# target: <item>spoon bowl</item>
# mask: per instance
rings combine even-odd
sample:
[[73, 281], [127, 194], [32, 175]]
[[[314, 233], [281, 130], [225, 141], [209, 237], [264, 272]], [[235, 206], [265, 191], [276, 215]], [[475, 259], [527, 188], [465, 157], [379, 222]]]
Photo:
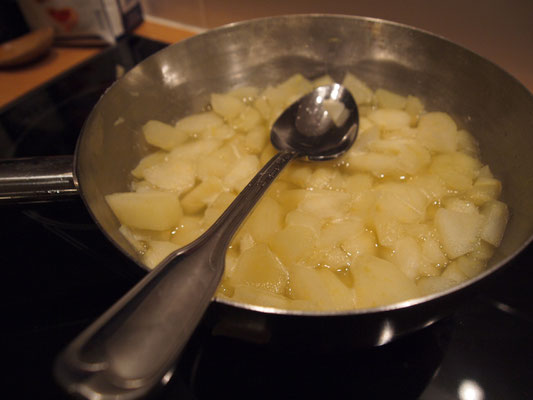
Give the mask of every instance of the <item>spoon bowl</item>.
[[76, 338], [59, 356], [56, 362], [55, 371], [58, 381], [70, 392], [89, 399], [137, 399], [147, 394], [161, 382], [170, 378], [173, 365], [204, 314], [218, 286], [224, 270], [225, 252], [232, 238], [246, 217], [284, 167], [294, 158], [305, 156], [310, 160], [327, 160], [337, 157], [347, 151], [356, 139], [359, 120], [357, 105], [348, 90], [338, 84], [319, 87], [291, 105], [274, 123], [271, 135], [272, 143], [279, 151], [257, 174], [213, 225], [195, 241], [170, 255], [114, 305]]
[[276, 121], [272, 127], [271, 136], [272, 145], [281, 151], [291, 151], [300, 156], [306, 156], [309, 160], [318, 161], [336, 158], [345, 152], [352, 144], [356, 137], [359, 118], [357, 106], [350, 92], [342, 86], [336, 83], [331, 85], [321, 86], [292, 104]]

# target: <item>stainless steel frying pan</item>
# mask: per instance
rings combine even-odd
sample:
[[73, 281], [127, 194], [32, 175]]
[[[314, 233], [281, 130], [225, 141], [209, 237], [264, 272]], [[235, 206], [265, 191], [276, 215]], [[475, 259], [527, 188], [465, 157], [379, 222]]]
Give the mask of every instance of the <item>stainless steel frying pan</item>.
[[462, 128], [469, 130], [479, 141], [483, 157], [504, 185], [503, 200], [509, 205], [512, 215], [504, 240], [491, 261], [488, 270], [476, 278], [440, 294], [379, 308], [328, 313], [322, 312], [276, 311], [214, 299], [205, 320], [219, 332], [257, 341], [269, 340], [290, 345], [316, 343], [318, 337], [327, 346], [336, 344], [379, 345], [426, 326], [448, 314], [474, 289], [491, 277], [531, 242], [533, 233], [533, 158], [531, 154], [533, 130], [533, 96], [514, 78], [487, 60], [440, 37], [406, 26], [370, 18], [318, 15], [296, 15], [255, 20], [222, 27], [172, 45], [142, 62], [114, 84], [101, 98], [84, 125], [74, 157], [4, 161], [0, 166], [0, 197], [7, 201], [52, 199], [65, 194], [79, 194], [100, 228], [115, 245], [133, 261], [132, 268], [146, 269], [139, 256], [118, 231], [119, 224], [104, 200], [106, 194], [128, 190], [129, 172], [149, 149], [142, 136], [140, 127], [151, 118], [171, 123], [206, 106], [211, 92], [222, 92], [239, 85], [254, 85], [262, 87], [280, 82], [299, 71], [310, 79], [326, 73], [339, 80], [350, 70], [375, 88], [382, 87], [404, 94], [413, 94], [422, 98], [428, 110], [442, 110], [450, 113]]

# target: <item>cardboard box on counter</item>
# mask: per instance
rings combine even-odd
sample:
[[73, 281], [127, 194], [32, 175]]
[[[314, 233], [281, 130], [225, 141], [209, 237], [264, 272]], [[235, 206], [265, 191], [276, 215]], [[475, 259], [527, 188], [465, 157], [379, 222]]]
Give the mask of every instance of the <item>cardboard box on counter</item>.
[[117, 38], [130, 31], [141, 23], [143, 18], [140, 0], [18, 0], [18, 4], [23, 15], [31, 29], [37, 29], [49, 26], [53, 27], [55, 31], [56, 43], [68, 45], [98, 45], [115, 42]]

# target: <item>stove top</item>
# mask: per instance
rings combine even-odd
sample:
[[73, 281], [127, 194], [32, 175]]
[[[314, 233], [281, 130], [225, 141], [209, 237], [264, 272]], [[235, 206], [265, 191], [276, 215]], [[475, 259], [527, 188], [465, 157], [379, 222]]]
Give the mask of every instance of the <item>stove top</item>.
[[[530, 246], [475, 297], [466, 303], [451, 317], [390, 344], [376, 348], [328, 354], [310, 348], [303, 352], [291, 352], [214, 335], [203, 325], [196, 331], [185, 351], [170, 382], [154, 395], [156, 399], [269, 398], [315, 398], [408, 399], [439, 400], [524, 399], [533, 397], [533, 296], [531, 288], [533, 252]], [[17, 394], [17, 399], [68, 399], [52, 378], [52, 364], [56, 354], [82, 330], [139, 280], [143, 273], [111, 245], [91, 220], [79, 198], [49, 204], [0, 206], [0, 244], [0, 261], [3, 268], [3, 300], [0, 304], [3, 317], [2, 358], [8, 372], [3, 374], [3, 387]], [[102, 93], [119, 75], [166, 45], [136, 36], [128, 36], [98, 55], [0, 110], [0, 157], [72, 154], [83, 122]]]

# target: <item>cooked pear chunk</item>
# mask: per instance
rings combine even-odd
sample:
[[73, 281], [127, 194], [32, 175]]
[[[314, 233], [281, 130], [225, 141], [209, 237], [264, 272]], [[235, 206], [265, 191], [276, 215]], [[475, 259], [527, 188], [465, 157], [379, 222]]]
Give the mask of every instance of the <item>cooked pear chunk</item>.
[[122, 224], [128, 226], [141, 229], [146, 229], [159, 231], [171, 229], [178, 225], [183, 215], [182, 208], [178, 197], [175, 193], [159, 192], [127, 192], [110, 194], [106, 196], [106, 200], [113, 212]]

